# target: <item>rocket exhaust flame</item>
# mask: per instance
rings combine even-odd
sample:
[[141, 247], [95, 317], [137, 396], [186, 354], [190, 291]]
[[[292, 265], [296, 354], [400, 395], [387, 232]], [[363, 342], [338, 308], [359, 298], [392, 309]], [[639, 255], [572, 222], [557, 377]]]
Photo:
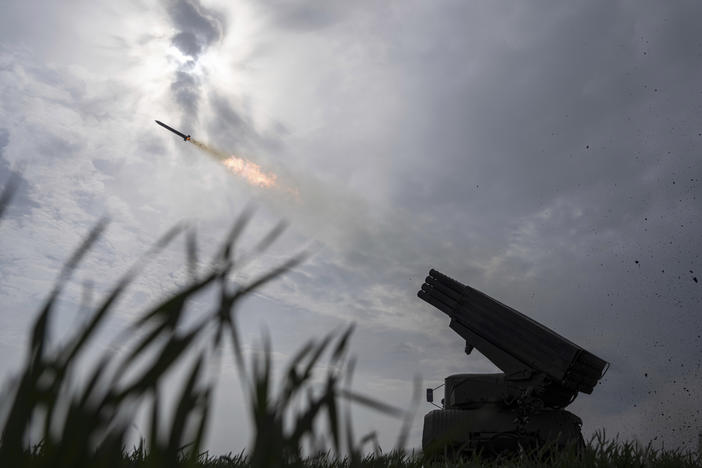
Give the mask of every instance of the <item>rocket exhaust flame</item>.
[[277, 177], [275, 174], [265, 174], [258, 165], [232, 155], [229, 159], [223, 161], [224, 166], [226, 167], [236, 174], [243, 176], [251, 184], [267, 188], [275, 185]]
[[189, 141], [219, 161], [228, 169], [233, 173], [242, 177], [251, 185], [264, 188], [272, 188], [277, 186], [277, 175], [273, 173], [267, 173], [257, 164], [243, 158], [238, 157], [234, 155], [230, 155], [211, 147], [204, 143], [190, 137]]
[[[233, 173], [242, 177], [251, 185], [264, 188], [269, 188], [278, 187], [278, 176], [273, 173], [267, 173], [257, 164], [251, 161], [232, 155], [227, 154], [191, 137], [175, 129], [160, 121], [156, 120], [157, 124], [182, 138], [185, 141], [189, 141], [221, 163]], [[284, 189], [299, 199], [299, 191], [294, 188], [286, 188]]]

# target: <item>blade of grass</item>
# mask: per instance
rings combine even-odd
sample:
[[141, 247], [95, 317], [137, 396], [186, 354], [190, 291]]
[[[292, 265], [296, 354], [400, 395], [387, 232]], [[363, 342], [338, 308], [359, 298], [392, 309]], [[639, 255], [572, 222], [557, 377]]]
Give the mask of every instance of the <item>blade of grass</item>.
[[339, 396], [382, 413], [392, 416], [398, 417], [402, 415], [403, 411], [398, 408], [388, 404], [380, 402], [372, 398], [359, 394], [347, 389], [340, 389]]
[[195, 281], [197, 277], [198, 258], [197, 237], [196, 230], [191, 227], [186, 233], [186, 259], [190, 281]]
[[181, 395], [176, 407], [175, 412], [171, 426], [171, 430], [167, 450], [172, 453], [178, 452], [184, 440], [187, 423], [189, 418], [195, 410], [198, 399], [198, 393], [195, 387], [198, 383], [200, 372], [205, 355], [201, 352], [192, 368], [190, 374], [182, 388]]
[[403, 421], [396, 445], [396, 451], [400, 452], [403, 451], [406, 445], [417, 408], [420, 400], [421, 390], [421, 378], [418, 374], [414, 379], [413, 392], [410, 408], [413, 409], [403, 412], [405, 413]]
[[254, 211], [253, 206], [247, 206], [237, 218], [217, 253], [213, 259], [213, 264], [218, 261], [231, 262], [233, 258], [236, 242], [253, 215]]
[[59, 274], [53, 289], [46, 301], [35, 323], [33, 330], [30, 351], [29, 359], [36, 359], [41, 358], [45, 344], [47, 340], [46, 333], [50, 315], [55, 302], [65, 283], [80, 262], [97, 240], [105, 229], [107, 224], [107, 220], [103, 218], [94, 226], [86, 237], [63, 266]]
[[235, 295], [236, 298], [243, 296], [269, 282], [304, 261], [308, 255], [306, 252], [301, 252], [294, 256], [277, 267], [276, 267], [261, 275], [244, 287], [238, 290]]
[[339, 361], [343, 356], [347, 348], [348, 342], [355, 328], [355, 324], [350, 324], [345, 331], [338, 342], [332, 354], [331, 361], [332, 365]]
[[118, 399], [123, 399], [133, 394], [139, 395], [154, 387], [171, 367], [184, 353], [189, 347], [200, 332], [204, 328], [204, 324], [202, 324], [183, 336], [173, 335], [162, 348], [153, 364], [149, 367], [129, 385], [123, 390], [116, 394]]

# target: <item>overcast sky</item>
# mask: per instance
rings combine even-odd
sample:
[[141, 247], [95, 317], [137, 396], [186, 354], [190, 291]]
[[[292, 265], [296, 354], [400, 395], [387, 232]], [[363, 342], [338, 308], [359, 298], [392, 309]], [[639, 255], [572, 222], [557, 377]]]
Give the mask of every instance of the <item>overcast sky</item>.
[[[448, 327], [448, 319], [414, 295], [432, 266], [509, 304], [613, 364], [593, 395], [580, 395], [570, 409], [583, 418], [585, 436], [604, 426], [608, 433], [690, 448], [702, 426], [702, 282], [702, 4], [696, 1], [660, 2], [637, 1], [525, 2], [462, 1], [344, 2], [171, 0], [41, 2], [4, 1], [0, 23], [0, 184], [20, 173], [20, 189], [0, 228], [0, 375], [6, 377], [19, 367], [29, 323], [69, 253], [102, 215], [112, 222], [65, 294], [56, 338], [71, 328], [86, 280], [101, 293], [169, 227], [184, 219], [197, 226], [201, 250], [210, 252], [248, 201], [260, 208], [246, 238], [252, 243], [282, 218], [291, 224], [282, 240], [244, 275], [272, 266], [300, 247], [312, 246], [316, 255], [247, 302], [242, 318], [247, 342], [252, 343], [268, 328], [281, 361], [309, 338], [355, 321], [353, 349], [358, 358], [356, 388], [386, 401], [408, 406], [415, 374], [434, 387], [449, 373], [494, 370], [484, 358], [463, 355], [463, 342]], [[183, 242], [174, 244], [142, 276], [120, 307], [115, 322], [123, 325], [141, 309], [185, 281]], [[225, 369], [209, 444], [215, 453], [239, 452], [249, 438], [233, 369]], [[246, 158], [278, 177], [276, 189], [255, 188], [196, 148], [153, 124], [157, 118], [224, 152]], [[359, 412], [358, 427], [378, 427], [384, 448], [393, 443], [399, 423]], [[420, 445], [422, 415], [432, 407], [421, 402], [410, 443]]]

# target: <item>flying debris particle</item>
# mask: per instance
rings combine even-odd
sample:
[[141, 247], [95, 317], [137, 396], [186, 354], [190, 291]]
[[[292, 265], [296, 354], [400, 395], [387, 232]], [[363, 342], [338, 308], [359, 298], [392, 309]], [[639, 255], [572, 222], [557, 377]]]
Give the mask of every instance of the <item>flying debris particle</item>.
[[698, 283], [698, 278], [696, 277], [694, 277], [692, 278], [695, 283]]

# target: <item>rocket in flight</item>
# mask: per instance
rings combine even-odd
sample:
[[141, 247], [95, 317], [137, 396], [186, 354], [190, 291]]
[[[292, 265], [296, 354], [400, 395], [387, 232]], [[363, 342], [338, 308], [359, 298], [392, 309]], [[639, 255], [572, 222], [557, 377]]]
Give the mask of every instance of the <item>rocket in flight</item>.
[[176, 130], [160, 121], [156, 120], [155, 121], [156, 123], [161, 126], [172, 132], [180, 137], [185, 141], [189, 141], [192, 137], [190, 135], [186, 135]]

